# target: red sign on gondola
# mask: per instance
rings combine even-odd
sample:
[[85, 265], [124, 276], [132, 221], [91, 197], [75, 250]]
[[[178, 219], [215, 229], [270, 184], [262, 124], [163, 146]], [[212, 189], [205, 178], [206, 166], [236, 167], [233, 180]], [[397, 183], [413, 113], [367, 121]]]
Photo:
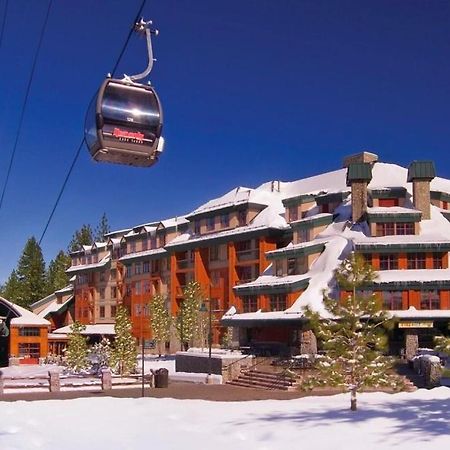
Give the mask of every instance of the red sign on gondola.
[[137, 142], [142, 143], [144, 139], [144, 134], [140, 132], [129, 132], [131, 131], [122, 130], [118, 128], [114, 128], [113, 132], [113, 136], [118, 139], [123, 140], [131, 140]]

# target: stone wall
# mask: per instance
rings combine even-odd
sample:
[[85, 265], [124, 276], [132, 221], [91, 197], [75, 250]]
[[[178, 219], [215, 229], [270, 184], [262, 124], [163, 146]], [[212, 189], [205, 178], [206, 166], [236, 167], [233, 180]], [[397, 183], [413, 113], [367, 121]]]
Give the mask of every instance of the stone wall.
[[430, 201], [431, 203], [430, 194], [430, 180], [413, 180], [413, 202], [416, 209], [422, 211], [422, 220], [427, 220], [431, 218], [430, 211]]
[[352, 214], [352, 222], [358, 222], [364, 220], [367, 209], [367, 181], [353, 181], [351, 185], [351, 192]]

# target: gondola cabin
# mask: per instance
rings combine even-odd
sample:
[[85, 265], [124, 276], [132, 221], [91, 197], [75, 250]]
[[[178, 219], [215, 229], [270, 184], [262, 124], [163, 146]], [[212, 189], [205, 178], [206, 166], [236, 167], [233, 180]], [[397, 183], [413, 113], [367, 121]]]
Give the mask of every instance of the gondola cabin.
[[90, 105], [85, 124], [85, 140], [92, 156], [95, 161], [130, 165], [140, 167], [149, 167], [156, 163], [163, 149], [162, 124], [162, 109], [158, 96], [152, 86], [139, 84], [133, 82], [108, 78], [104, 82]]

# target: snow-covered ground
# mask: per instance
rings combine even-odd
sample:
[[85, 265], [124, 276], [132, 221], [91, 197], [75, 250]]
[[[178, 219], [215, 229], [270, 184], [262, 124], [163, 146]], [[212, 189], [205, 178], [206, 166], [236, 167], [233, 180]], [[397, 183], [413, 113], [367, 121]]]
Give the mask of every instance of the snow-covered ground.
[[359, 395], [359, 411], [349, 412], [349, 396], [343, 394], [330, 397], [311, 397], [293, 400], [240, 402], [210, 402], [201, 400], [90, 398], [28, 402], [0, 402], [0, 449], [5, 450], [60, 449], [77, 450], [81, 448], [101, 450], [179, 449], [250, 450], [274, 450], [292, 448], [347, 450], [362, 449], [430, 449], [437, 450], [450, 448], [450, 389], [442, 387], [436, 389], [397, 394], [371, 393]]

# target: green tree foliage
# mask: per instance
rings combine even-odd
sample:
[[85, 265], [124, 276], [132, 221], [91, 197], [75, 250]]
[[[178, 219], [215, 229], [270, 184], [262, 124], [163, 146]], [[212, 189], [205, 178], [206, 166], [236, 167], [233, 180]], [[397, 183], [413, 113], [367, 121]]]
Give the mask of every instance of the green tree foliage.
[[16, 271], [15, 268], [11, 273], [8, 279], [2, 287], [0, 292], [3, 297], [15, 303], [21, 296], [21, 284]]
[[76, 230], [69, 244], [68, 249], [69, 253], [77, 251], [82, 249], [83, 245], [92, 245], [94, 241], [93, 238], [93, 232], [91, 226], [88, 224], [83, 224], [79, 230]]
[[114, 344], [111, 353], [111, 365], [121, 376], [127, 374], [135, 372], [137, 364], [137, 357], [136, 340], [131, 334], [132, 326], [131, 321], [127, 309], [123, 306], [118, 306], [115, 319], [115, 332], [116, 334]]
[[199, 325], [200, 307], [204, 299], [200, 284], [196, 280], [188, 283], [183, 291], [183, 301], [181, 302], [178, 314], [174, 319], [176, 334], [183, 348], [186, 346], [192, 345], [194, 340], [199, 335]]
[[390, 387], [398, 390], [402, 385], [402, 380], [398, 376], [389, 374], [389, 370], [392, 366], [392, 360], [382, 354], [387, 342], [385, 334], [385, 328], [389, 321], [386, 313], [381, 310], [380, 303], [374, 295], [360, 295], [361, 291], [376, 278], [371, 266], [360, 256], [353, 255], [342, 263], [336, 272], [336, 279], [341, 289], [351, 292], [347, 299], [339, 302], [325, 294], [323, 300], [328, 318], [321, 317], [307, 308], [306, 313], [316, 334], [322, 341], [326, 355], [317, 359], [317, 365], [318, 373], [306, 379], [304, 383], [304, 387], [323, 386], [334, 386], [346, 388], [351, 394], [351, 410], [357, 410], [357, 403], [356, 394], [366, 387]]
[[69, 335], [68, 346], [66, 352], [67, 363], [68, 367], [75, 372], [79, 372], [82, 370], [87, 368], [89, 364], [88, 361], [88, 354], [89, 352], [86, 337], [81, 334], [86, 328], [86, 326], [78, 322], [74, 322], [70, 327], [71, 331]]
[[42, 298], [47, 294], [46, 279], [45, 265], [41, 249], [38, 243], [34, 237], [28, 239], [18, 264], [16, 273], [20, 284], [18, 295], [13, 301], [22, 306], [27, 307], [32, 303]]
[[163, 344], [170, 339], [171, 317], [167, 307], [167, 298], [161, 295], [154, 295], [149, 305], [150, 311], [150, 324], [153, 337], [157, 343], [159, 356], [161, 356], [162, 352]]
[[62, 250], [57, 254], [56, 258], [49, 263], [47, 273], [46, 275], [47, 279], [47, 293], [49, 294], [68, 285], [69, 281], [69, 277], [66, 273], [67, 268], [71, 265], [71, 258]]
[[435, 339], [435, 350], [439, 352], [445, 353], [450, 356], [450, 337], [440, 336], [436, 336]]
[[95, 344], [90, 348], [89, 352], [91, 356], [93, 363], [98, 365], [98, 370], [110, 367], [111, 353], [111, 343], [109, 339], [103, 337], [101, 341]]
[[105, 234], [107, 234], [111, 231], [109, 225], [106, 213], [103, 213], [103, 214], [98, 225], [95, 230], [94, 237], [94, 241], [97, 242], [103, 242], [105, 238]]

